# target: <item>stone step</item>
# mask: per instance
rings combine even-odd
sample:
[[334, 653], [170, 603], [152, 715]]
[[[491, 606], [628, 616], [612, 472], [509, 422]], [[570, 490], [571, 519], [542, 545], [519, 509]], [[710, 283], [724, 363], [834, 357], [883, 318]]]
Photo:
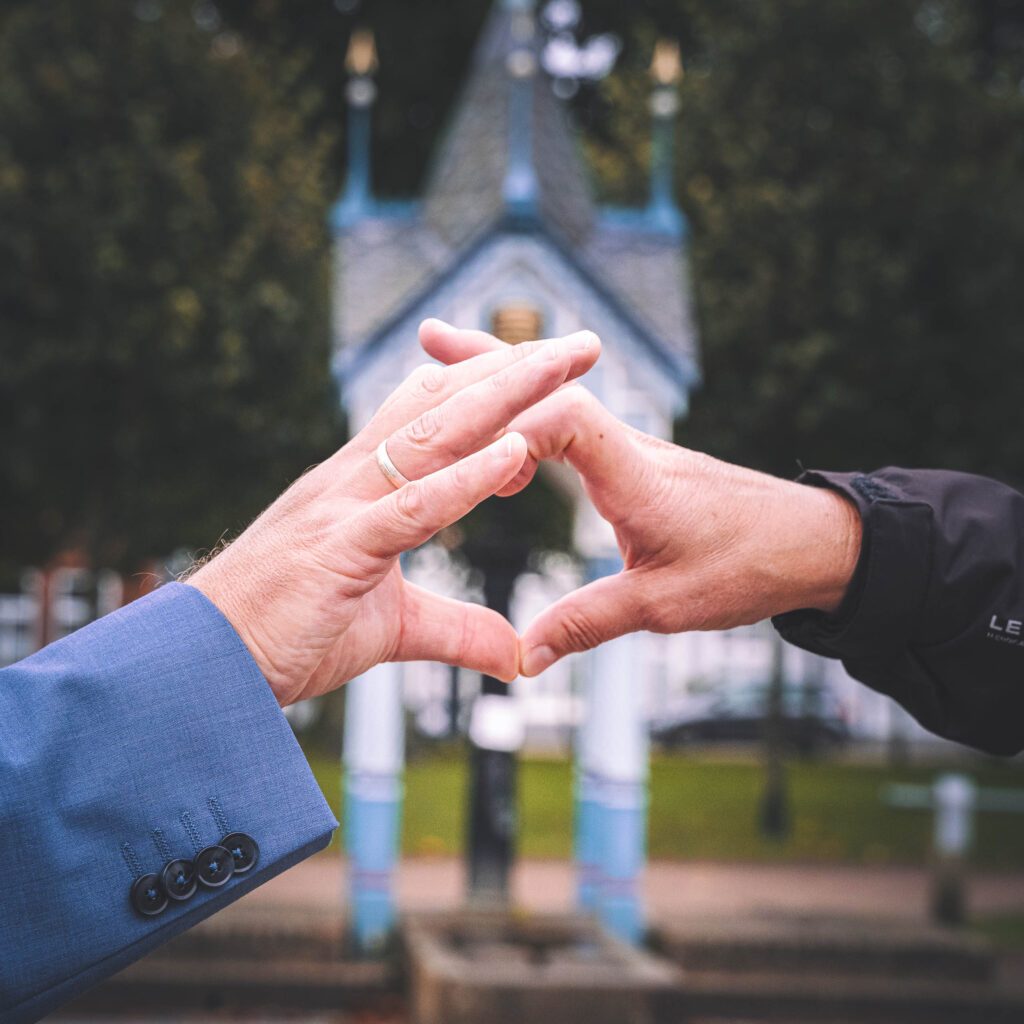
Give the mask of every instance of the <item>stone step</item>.
[[990, 983], [995, 976], [996, 958], [990, 946], [980, 939], [933, 927], [875, 918], [827, 918], [774, 913], [743, 918], [688, 918], [661, 923], [653, 934], [653, 947], [688, 972], [770, 973], [774, 975], [841, 977], [850, 976], [980, 984]]
[[285, 909], [250, 906], [243, 903], [231, 907], [172, 940], [155, 952], [151, 957], [166, 960], [228, 959], [233, 961], [286, 959], [330, 963], [345, 959], [348, 953], [345, 916], [337, 909]]
[[713, 1024], [767, 1022], [791, 1024], [974, 1024], [1020, 1024], [1024, 1019], [1024, 995], [989, 986], [977, 986], [954, 982], [946, 983], [855, 978], [799, 978], [749, 972], [741, 975], [709, 972], [685, 976], [672, 1024]]
[[250, 1015], [277, 1012], [368, 1011], [376, 1016], [405, 1018], [405, 1003], [393, 963], [361, 961], [323, 963], [267, 956], [263, 961], [151, 956], [125, 969], [73, 1002], [64, 1012], [70, 1015], [107, 1013], [112, 1015], [154, 1012], [181, 1014], [209, 1013]]

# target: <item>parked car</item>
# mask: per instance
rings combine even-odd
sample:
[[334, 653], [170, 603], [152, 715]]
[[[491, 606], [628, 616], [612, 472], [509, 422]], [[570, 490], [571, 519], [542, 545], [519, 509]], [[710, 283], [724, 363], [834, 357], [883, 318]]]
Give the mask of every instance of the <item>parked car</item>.
[[[751, 742], [763, 739], [768, 706], [769, 688], [766, 683], [731, 688], [695, 700], [687, 710], [671, 719], [656, 723], [652, 729], [652, 738], [662, 746], [670, 748], [695, 743], [728, 742]], [[788, 685], [783, 689], [781, 728], [784, 744], [804, 755], [841, 746], [849, 739], [849, 729], [844, 708], [835, 695], [825, 688]]]

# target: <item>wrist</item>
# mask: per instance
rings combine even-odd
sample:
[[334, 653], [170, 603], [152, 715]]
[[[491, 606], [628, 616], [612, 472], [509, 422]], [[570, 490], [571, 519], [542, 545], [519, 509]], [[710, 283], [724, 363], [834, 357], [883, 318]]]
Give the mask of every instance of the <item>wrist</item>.
[[214, 565], [212, 560], [181, 581], [198, 590], [218, 609], [234, 630], [253, 658], [279, 703], [283, 703], [279, 685], [273, 667], [255, 640], [249, 627], [250, 615], [245, 602], [241, 597], [242, 589], [232, 583], [229, 573], [222, 564]]
[[797, 484], [803, 493], [803, 521], [806, 540], [805, 549], [808, 561], [804, 586], [794, 607], [812, 609], [828, 614], [834, 613], [840, 606], [848, 590], [861, 554], [863, 528], [860, 513], [855, 504], [839, 492], [829, 489]]

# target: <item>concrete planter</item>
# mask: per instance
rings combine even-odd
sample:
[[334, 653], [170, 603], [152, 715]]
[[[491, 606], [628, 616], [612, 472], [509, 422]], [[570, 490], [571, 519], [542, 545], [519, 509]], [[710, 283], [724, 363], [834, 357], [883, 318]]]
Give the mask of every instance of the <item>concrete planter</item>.
[[501, 912], [459, 911], [411, 917], [404, 923], [403, 934], [409, 969], [409, 997], [413, 1024], [600, 1024], [650, 1024], [678, 1020], [680, 973], [669, 963], [616, 941], [586, 917], [567, 915], [514, 916]]

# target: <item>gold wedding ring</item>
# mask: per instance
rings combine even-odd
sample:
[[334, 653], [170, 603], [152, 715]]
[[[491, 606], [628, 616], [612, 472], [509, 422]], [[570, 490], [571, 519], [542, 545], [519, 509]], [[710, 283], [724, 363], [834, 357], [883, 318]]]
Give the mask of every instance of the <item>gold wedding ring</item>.
[[390, 457], [387, 448], [387, 439], [381, 441], [376, 450], [376, 461], [381, 471], [395, 489], [399, 489], [410, 482], [398, 469]]

